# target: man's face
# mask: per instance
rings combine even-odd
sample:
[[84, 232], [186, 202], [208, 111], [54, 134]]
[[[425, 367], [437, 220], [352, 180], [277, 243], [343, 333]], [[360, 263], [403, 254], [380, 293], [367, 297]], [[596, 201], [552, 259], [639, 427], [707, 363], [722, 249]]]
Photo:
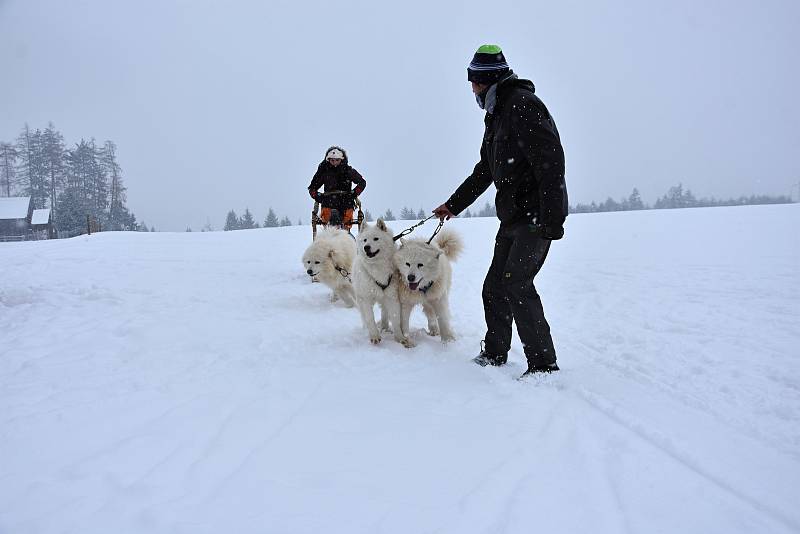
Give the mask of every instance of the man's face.
[[337, 167], [341, 164], [342, 160], [343, 159], [337, 158], [328, 158], [328, 160], [327, 160], [332, 166]]
[[489, 85], [487, 84], [480, 84], [475, 82], [471, 82], [472, 88], [473, 93], [476, 95], [480, 95], [488, 89]]

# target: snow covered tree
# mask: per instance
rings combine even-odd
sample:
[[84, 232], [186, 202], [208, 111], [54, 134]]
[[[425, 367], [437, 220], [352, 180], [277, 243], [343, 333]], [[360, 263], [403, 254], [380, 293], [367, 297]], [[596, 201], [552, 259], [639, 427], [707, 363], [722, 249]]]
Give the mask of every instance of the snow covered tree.
[[486, 202], [484, 208], [479, 211], [477, 217], [492, 217], [496, 216], [496, 211], [495, 207], [488, 202]]
[[266, 217], [263, 225], [265, 228], [270, 227], [278, 227], [280, 224], [279, 220], [277, 216], [270, 206], [268, 213]]
[[16, 193], [16, 176], [17, 148], [10, 143], [0, 142], [0, 195], [8, 197], [12, 196], [12, 193]]
[[48, 189], [42, 163], [41, 140], [42, 136], [41, 131], [32, 131], [26, 123], [17, 141], [17, 152], [20, 163], [16, 174], [24, 195], [31, 197], [35, 209], [45, 208], [49, 197]]
[[634, 188], [631, 194], [627, 200], [627, 208], [631, 210], [641, 210], [646, 208], [642, 200], [639, 192], [637, 188]]
[[252, 229], [258, 227], [248, 207], [245, 211], [240, 219], [238, 229]]
[[66, 150], [62, 134], [56, 130], [51, 121], [41, 135], [40, 143], [42, 172], [44, 176], [48, 192], [49, 204], [54, 213], [57, 212], [58, 205], [57, 198], [64, 185], [66, 168], [65, 163], [65, 158]]
[[472, 216], [472, 215], [469, 209], [466, 209], [464, 213], [463, 212], [462, 217], [467, 218], [471, 218]]
[[369, 210], [364, 210], [364, 220], [368, 222], [374, 221], [371, 213]]
[[391, 210], [392, 209], [387, 209], [385, 213], [382, 217], [384, 221], [394, 221], [395, 219], [394, 215]]
[[420, 219], [424, 219], [428, 216], [424, 209], [422, 208], [421, 207], [419, 211], [417, 214], [417, 218]]
[[238, 230], [240, 227], [240, 220], [236, 214], [234, 210], [230, 210], [227, 215], [226, 222], [224, 227], [224, 231], [229, 231]]
[[292, 225], [291, 221], [288, 216], [286, 216], [282, 218], [280, 222], [280, 226], [284, 227], [286, 226], [290, 226]]
[[82, 140], [75, 148], [68, 151], [66, 157], [66, 175], [65, 186], [58, 198], [59, 208], [56, 213], [56, 223], [59, 229], [69, 235], [76, 235], [83, 232], [86, 226], [86, 217], [94, 215], [91, 200], [90, 185], [93, 181], [91, 177], [93, 170], [95, 155], [88, 143]]
[[121, 168], [116, 159], [116, 145], [110, 141], [106, 141], [99, 154], [99, 162], [103, 172], [108, 178], [108, 189], [109, 193], [108, 208], [108, 212], [106, 218], [106, 225], [111, 230], [125, 230], [129, 224], [129, 216], [128, 211], [125, 205], [126, 199], [126, 188], [123, 183], [121, 173]]
[[657, 209], [665, 209], [693, 207], [697, 205], [697, 200], [688, 188], [685, 192], [680, 182], [677, 186], [674, 186], [669, 189], [666, 195], [657, 200], [654, 207]]
[[400, 219], [403, 220], [411, 220], [415, 219], [415, 214], [413, 210], [407, 207], [403, 207], [400, 212]]

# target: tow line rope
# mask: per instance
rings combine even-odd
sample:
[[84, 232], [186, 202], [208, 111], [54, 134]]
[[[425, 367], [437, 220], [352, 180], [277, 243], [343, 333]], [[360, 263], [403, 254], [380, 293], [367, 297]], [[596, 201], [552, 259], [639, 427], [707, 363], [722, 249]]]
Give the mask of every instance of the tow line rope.
[[[429, 220], [437, 216], [433, 214], [399, 233], [399, 234], [393, 237], [393, 240], [396, 241], [401, 238], [406, 236], [413, 232], [416, 228], [425, 224]], [[439, 232], [443, 226], [444, 222], [444, 219], [441, 219], [436, 229], [430, 238], [427, 242], [429, 245], [433, 239]]]

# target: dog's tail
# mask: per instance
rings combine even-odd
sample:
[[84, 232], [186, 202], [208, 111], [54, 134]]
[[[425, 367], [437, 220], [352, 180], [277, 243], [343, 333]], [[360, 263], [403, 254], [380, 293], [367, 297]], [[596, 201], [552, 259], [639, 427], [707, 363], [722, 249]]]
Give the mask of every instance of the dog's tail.
[[463, 242], [459, 234], [452, 230], [444, 229], [436, 236], [435, 244], [442, 250], [449, 260], [456, 260], [462, 251], [463, 249]]

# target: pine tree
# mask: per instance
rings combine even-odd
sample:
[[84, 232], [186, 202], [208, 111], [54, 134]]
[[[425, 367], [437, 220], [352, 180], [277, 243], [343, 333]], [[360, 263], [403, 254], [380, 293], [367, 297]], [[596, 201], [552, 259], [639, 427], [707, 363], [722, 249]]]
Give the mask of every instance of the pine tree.
[[417, 214], [417, 218], [420, 219], [424, 219], [428, 216], [423, 208], [420, 208], [419, 212]]
[[302, 226], [303, 225], [302, 221], [303, 220], [299, 218], [297, 224], [298, 226]]
[[16, 165], [18, 153], [16, 147], [10, 143], [0, 142], [0, 194], [9, 197], [16, 192]]
[[58, 205], [57, 201], [59, 192], [63, 189], [65, 178], [65, 156], [66, 150], [62, 134], [56, 130], [52, 122], [50, 122], [42, 134], [41, 139], [41, 165], [43, 174], [46, 182], [49, 200], [49, 204], [54, 213], [54, 215], [57, 211]]
[[280, 224], [278, 218], [270, 206], [268, 213], [266, 217], [263, 225], [265, 228], [270, 227], [276, 227]]
[[280, 220], [280, 226], [284, 227], [286, 226], [290, 226], [292, 225], [291, 220], [287, 217], [289, 216], [286, 216]]
[[239, 222], [239, 229], [252, 229], [258, 227], [251, 213], [247, 207], [245, 211]]
[[477, 216], [480, 217], [491, 217], [496, 216], [496, 211], [495, 207], [488, 202], [486, 202], [484, 208], [480, 210]]
[[639, 192], [637, 188], [634, 188], [631, 194], [628, 198], [628, 209], [633, 210], [640, 210], [645, 209], [645, 207]]
[[465, 218], [471, 218], [472, 216], [472, 215], [469, 209], [466, 209], [462, 216]]
[[83, 140], [72, 149], [67, 151], [66, 158], [66, 176], [64, 189], [58, 196], [58, 202], [59, 208], [56, 214], [56, 222], [59, 229], [69, 235], [76, 235], [81, 233], [85, 230], [87, 216], [95, 216], [92, 198], [92, 188], [95, 159], [95, 155], [89, 144]]
[[413, 210], [407, 207], [403, 207], [400, 212], [400, 219], [403, 220], [410, 220], [415, 219], [415, 214]]
[[17, 150], [20, 163], [17, 174], [24, 194], [31, 197], [35, 210], [46, 207], [48, 196], [48, 190], [42, 164], [41, 145], [42, 134], [39, 130], [32, 132], [26, 123], [17, 141]]
[[230, 210], [227, 215], [226, 222], [224, 227], [224, 231], [229, 231], [238, 230], [240, 227], [240, 220], [236, 214], [234, 210]]
[[364, 210], [364, 220], [368, 222], [374, 221], [371, 213], [369, 210]]
[[127, 209], [125, 205], [126, 199], [126, 188], [123, 183], [121, 173], [121, 168], [116, 159], [116, 145], [110, 141], [106, 141], [103, 147], [100, 151], [99, 161], [104, 173], [108, 178], [108, 186], [109, 196], [108, 211], [106, 219], [109, 230], [121, 230], [126, 229], [127, 217]]
[[394, 221], [395, 219], [394, 215], [391, 210], [392, 209], [387, 209], [384, 215], [383, 216], [383, 220], [386, 221]]

